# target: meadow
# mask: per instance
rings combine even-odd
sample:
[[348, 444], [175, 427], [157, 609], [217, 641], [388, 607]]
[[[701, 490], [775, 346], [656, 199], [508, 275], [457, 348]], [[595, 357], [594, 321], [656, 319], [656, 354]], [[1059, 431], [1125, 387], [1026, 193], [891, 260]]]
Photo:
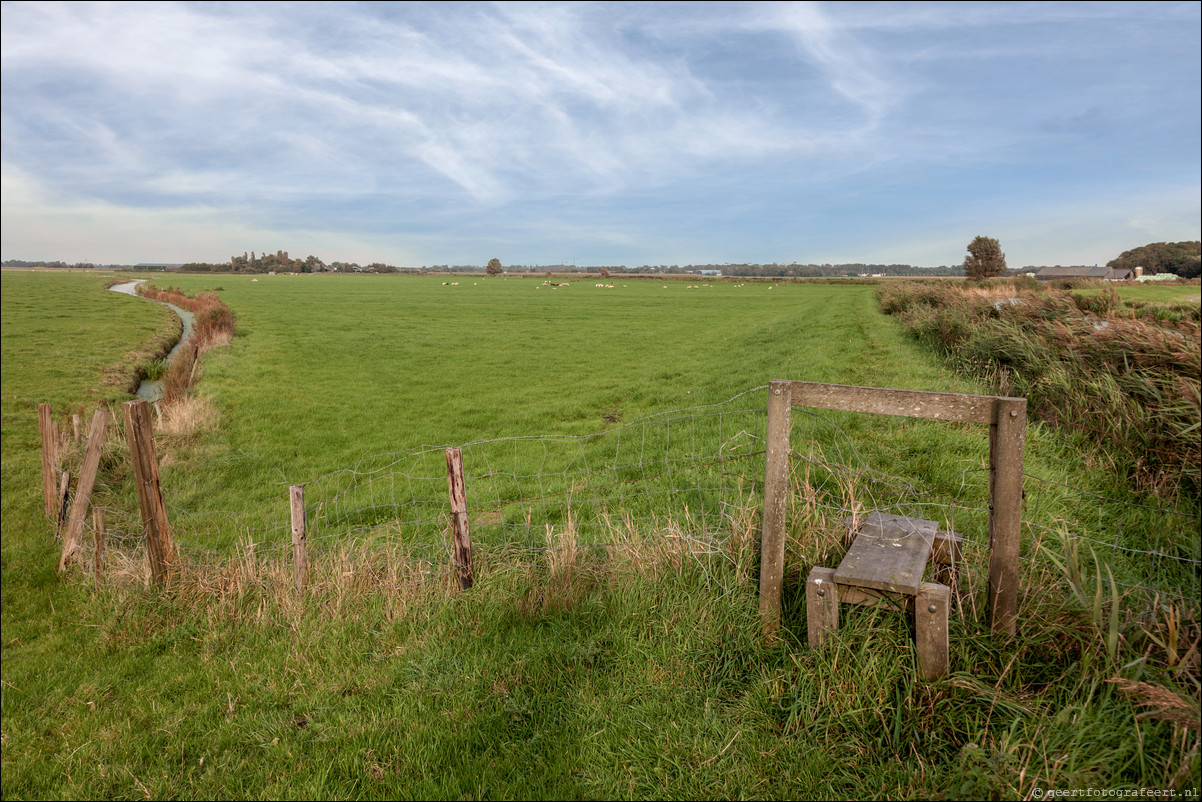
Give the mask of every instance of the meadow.
[[[105, 291], [101, 275], [3, 272], [3, 797], [619, 798], [814, 797], [1030, 798], [1040, 788], [1198, 788], [1197, 651], [1190, 634], [1197, 579], [1158, 559], [1154, 587], [1144, 551], [1194, 553], [1197, 510], [1166, 514], [1158, 498], [1117, 495], [1112, 478], [1060, 433], [1033, 423], [1027, 437], [1030, 484], [1019, 638], [995, 639], [980, 604], [967, 600], [952, 621], [952, 675], [936, 684], [918, 682], [904, 618], [881, 610], [851, 613], [834, 649], [809, 651], [796, 581], [813, 563], [839, 559], [833, 519], [803, 502], [845, 460], [875, 482], [861, 497], [923, 506], [936, 492], [967, 536], [980, 545], [986, 437], [971, 427], [862, 416], [795, 417], [794, 448], [823, 460], [801, 461], [783, 632], [770, 642], [760, 636], [755, 589], [756, 494], [749, 486], [738, 508], [724, 508], [727, 559], [691, 560], [676, 545], [687, 532], [627, 531], [624, 550], [597, 556], [551, 541], [533, 558], [486, 563], [473, 590], [457, 595], [440, 581], [402, 585], [338, 567], [374, 559], [349, 538], [305, 597], [263, 580], [158, 590], [127, 582], [93, 587], [80, 576], [56, 577], [57, 543], [41, 509], [35, 406], [50, 401], [61, 414], [124, 398], [104, 373], [171, 323], [157, 305]], [[763, 384], [776, 378], [959, 392], [987, 392], [985, 385], [953, 372], [879, 310], [872, 286], [623, 280], [574, 279], [554, 290], [537, 278], [430, 277], [173, 275], [158, 282], [220, 295], [237, 317], [235, 340], [203, 356], [194, 426], [160, 435], [164, 493], [174, 515], [236, 522], [275, 509], [289, 484], [313, 483], [375, 455], [518, 438], [579, 442], [590, 435], [639, 430], [679, 410], [763, 408]], [[244, 532], [181, 525], [183, 548], [243, 559]], [[116, 468], [98, 503], [130, 507], [128, 479]], [[1092, 536], [1079, 551], [1056, 541], [1058, 523]], [[537, 473], [542, 457], [514, 456], [515, 473]], [[1092, 542], [1118, 585], [1087, 554]]]

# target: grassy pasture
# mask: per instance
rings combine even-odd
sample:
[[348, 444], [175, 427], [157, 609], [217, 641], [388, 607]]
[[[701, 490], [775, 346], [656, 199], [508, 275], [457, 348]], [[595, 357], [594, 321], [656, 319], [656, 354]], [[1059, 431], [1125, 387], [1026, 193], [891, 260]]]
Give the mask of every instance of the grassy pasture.
[[[1026, 566], [1022, 638], [1007, 643], [986, 634], [982, 612], [967, 604], [952, 621], [952, 677], [931, 685], [916, 682], [906, 624], [896, 613], [852, 610], [836, 647], [818, 654], [805, 648], [804, 611], [790, 593], [781, 641], [759, 640], [753, 569], [703, 570], [650, 542], [630, 561], [539, 562], [490, 570], [468, 595], [451, 597], [435, 586], [386, 592], [336, 574], [303, 600], [253, 584], [216, 594], [188, 588], [170, 594], [57, 580], [54, 544], [41, 513], [35, 408], [39, 401], [91, 410], [90, 378], [152, 332], [153, 304], [102, 291], [95, 276], [4, 273], [3, 314], [3, 777], [3, 797], [642, 798], [779, 797], [1030, 798], [1035, 789], [1197, 787], [1197, 734], [1145, 700], [1171, 697], [1188, 706], [1197, 693], [1186, 642], [1168, 647], [1168, 619], [1122, 620], [1120, 648], [1108, 651], [1106, 625], [1048, 564]], [[165, 442], [164, 493], [179, 509], [237, 510], [276, 500], [285, 484], [313, 479], [371, 454], [498, 437], [589, 434], [683, 406], [717, 403], [773, 377], [968, 392], [981, 390], [938, 364], [877, 310], [872, 286], [725, 284], [689, 291], [684, 284], [610, 280], [612, 291], [583, 279], [559, 290], [533, 289], [542, 279], [424, 279], [382, 276], [235, 277], [222, 275], [161, 279], [193, 292], [217, 287], [238, 318], [239, 338], [206, 356], [199, 392], [217, 412], [219, 427]], [[890, 474], [980, 498], [984, 435], [971, 427], [858, 416], [830, 416], [841, 431], [820, 443]], [[1028, 471], [1088, 488], [1105, 485], [1060, 438], [1034, 425], [1028, 436]], [[1070, 502], [1044, 492], [1036, 515], [1053, 521]], [[1117, 527], [1146, 545], [1160, 517]], [[818, 554], [794, 542], [794, 571]], [[47, 325], [61, 307], [72, 309], [71, 322]], [[794, 437], [804, 437], [812, 420], [798, 415]]]
[[871, 324], [872, 288], [750, 284], [737, 288], [727, 283], [690, 291], [682, 282], [614, 281], [615, 289], [599, 289], [587, 278], [557, 289], [543, 288], [541, 279], [459, 279], [459, 286], [442, 286], [442, 279], [365, 276], [229, 277], [185, 276], [171, 282], [193, 291], [221, 283], [223, 297], [238, 314], [240, 336], [232, 348], [205, 364], [204, 389], [221, 409], [223, 446], [252, 455], [242, 463], [241, 487], [308, 480], [370, 454], [397, 451], [424, 444], [454, 444], [491, 437], [589, 434], [659, 411], [718, 402], [777, 377], [860, 383], [881, 379], [907, 387], [970, 386], [931, 365], [909, 366], [914, 348], [892, 330]]

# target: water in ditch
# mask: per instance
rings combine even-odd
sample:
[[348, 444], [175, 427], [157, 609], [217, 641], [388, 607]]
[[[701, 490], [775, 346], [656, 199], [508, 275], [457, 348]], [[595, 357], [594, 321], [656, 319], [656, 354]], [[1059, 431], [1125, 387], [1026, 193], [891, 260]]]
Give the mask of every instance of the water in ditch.
[[[191, 336], [195, 317], [194, 313], [172, 304], [161, 301], [155, 301], [168, 307], [179, 316], [183, 324], [183, 330], [179, 342], [171, 349], [166, 358], [169, 362], [176, 354], [189, 340]], [[160, 400], [163, 395], [163, 385], [161, 380], [144, 379], [137, 389], [137, 398], [151, 402]], [[116, 292], [137, 296], [136, 287], [146, 279], [140, 279], [114, 285], [109, 289]]]

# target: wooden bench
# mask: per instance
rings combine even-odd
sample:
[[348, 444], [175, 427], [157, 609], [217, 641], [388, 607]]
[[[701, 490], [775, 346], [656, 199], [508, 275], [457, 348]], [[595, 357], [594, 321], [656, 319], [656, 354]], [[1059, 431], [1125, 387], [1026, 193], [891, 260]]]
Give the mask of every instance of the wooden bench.
[[823, 646], [830, 634], [839, 628], [839, 604], [844, 603], [868, 605], [888, 604], [911, 611], [914, 617], [915, 636], [920, 673], [927, 680], [937, 679], [948, 672], [948, 623], [951, 589], [945, 584], [922, 582], [928, 562], [958, 564], [961, 538], [953, 532], [940, 532], [937, 522], [873, 511], [853, 530], [852, 518], [845, 522], [855, 538], [837, 569], [813, 567], [806, 582], [806, 601], [809, 645], [813, 648]]

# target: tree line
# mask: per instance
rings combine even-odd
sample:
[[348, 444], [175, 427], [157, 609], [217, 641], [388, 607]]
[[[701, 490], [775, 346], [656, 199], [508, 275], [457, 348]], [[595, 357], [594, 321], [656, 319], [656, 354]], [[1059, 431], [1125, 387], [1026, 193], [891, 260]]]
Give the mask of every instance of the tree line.
[[[380, 262], [363, 265], [353, 262], [335, 261], [327, 263], [318, 257], [291, 258], [286, 250], [273, 253], [244, 252], [223, 263], [192, 262], [179, 265], [153, 264], [127, 265], [12, 259], [3, 261], [3, 267], [34, 267], [76, 269], [96, 268], [115, 269], [138, 267], [153, 269], [177, 268], [189, 272], [252, 273], [286, 272], [303, 273], [490, 273], [583, 273], [687, 275], [708, 272], [732, 277], [799, 278], [830, 278], [868, 276], [965, 276], [980, 278], [1007, 273], [1004, 256], [996, 239], [981, 236], [973, 240], [964, 263], [950, 266], [924, 267], [905, 264], [843, 263], [720, 263], [674, 265], [605, 265], [579, 266], [572, 264], [530, 265], [512, 265], [502, 268], [499, 260], [494, 258], [486, 266], [446, 264], [416, 267], [399, 267]], [[1143, 267], [1145, 274], [1172, 273], [1186, 279], [1198, 277], [1202, 272], [1202, 241], [1152, 243], [1126, 251], [1106, 265], [1117, 269]]]
[[1171, 273], [1185, 279], [1198, 278], [1202, 273], [1202, 241], [1184, 241], [1182, 242], [1156, 242], [1123, 252], [1119, 257], [1107, 263], [1107, 267], [1119, 269], [1133, 269], [1141, 266], [1146, 274]]

